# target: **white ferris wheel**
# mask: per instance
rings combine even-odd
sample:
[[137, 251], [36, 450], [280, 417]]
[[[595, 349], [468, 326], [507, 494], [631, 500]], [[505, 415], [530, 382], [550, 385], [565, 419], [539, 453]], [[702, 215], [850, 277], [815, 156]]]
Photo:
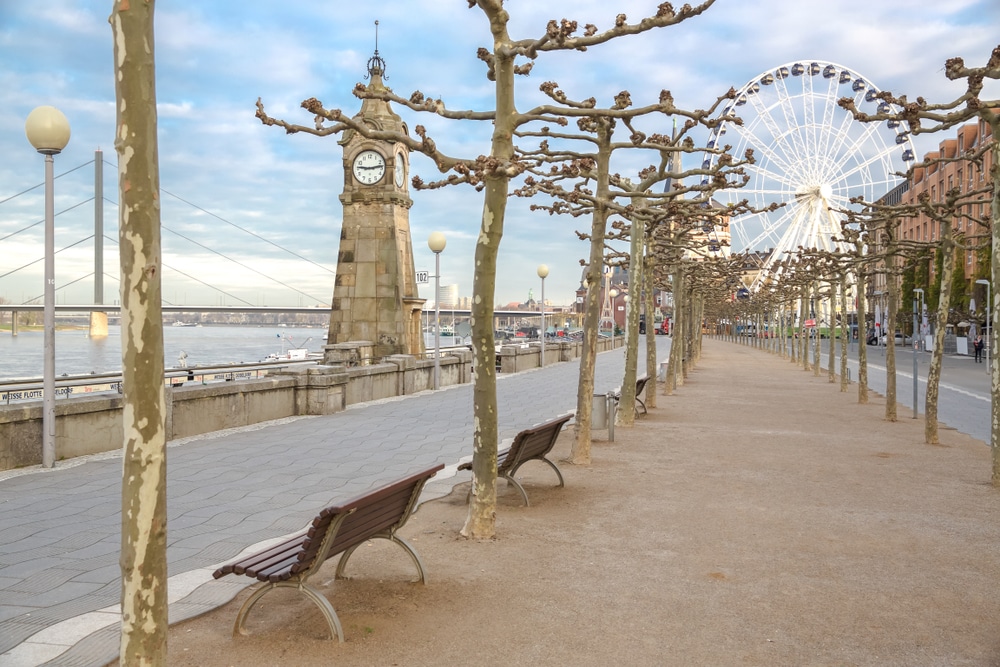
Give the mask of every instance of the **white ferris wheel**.
[[[774, 202], [785, 205], [776, 211], [735, 216], [729, 223], [730, 247], [716, 243], [721, 253], [756, 251], [763, 265], [751, 288], [757, 291], [766, 280], [781, 280], [775, 265], [801, 247], [834, 250], [837, 246], [833, 239], [841, 234], [842, 214], [837, 210], [859, 208], [849, 202], [852, 197], [863, 197], [866, 202], [876, 202], [904, 180], [897, 175], [915, 157], [907, 126], [898, 122], [860, 123], [837, 104], [839, 99], [852, 96], [858, 109], [873, 113], [878, 110], [895, 111], [899, 109], [876, 98], [879, 88], [857, 72], [833, 63], [806, 60], [789, 63], [760, 74], [741, 88], [732, 103], [722, 109], [721, 117], [739, 117], [744, 124], [722, 123], [711, 135], [708, 147], [732, 145], [731, 155], [740, 159], [751, 148], [757, 164], [745, 167], [750, 180], [744, 188], [717, 192], [716, 199], [725, 204], [747, 199], [755, 209], [763, 209]], [[714, 164], [715, 156], [707, 153], [703, 166], [707, 168]]]

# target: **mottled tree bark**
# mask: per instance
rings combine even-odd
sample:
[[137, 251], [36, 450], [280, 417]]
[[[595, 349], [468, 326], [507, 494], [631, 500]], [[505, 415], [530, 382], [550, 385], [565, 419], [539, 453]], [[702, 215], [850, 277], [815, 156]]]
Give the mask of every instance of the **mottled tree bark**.
[[[869, 400], [868, 396], [867, 373], [867, 355], [866, 288], [866, 284], [864, 268], [860, 266], [857, 272], [857, 314], [859, 330], [859, 340], [858, 402], [860, 404], [867, 404]], [[861, 255], [861, 248], [859, 243], [856, 247], [859, 258]]]
[[848, 320], [849, 308], [847, 298], [847, 277], [846, 272], [842, 272], [839, 286], [840, 294], [840, 301], [842, 305], [840, 373], [841, 378], [840, 387], [840, 392], [847, 392], [849, 384], [848, 377], [848, 349], [850, 336], [852, 335]]
[[828, 362], [828, 383], [834, 383], [836, 379], [835, 365], [836, 361], [835, 331], [837, 302], [836, 285], [832, 280], [829, 283], [830, 307], [829, 311], [830, 319], [828, 330], [829, 335]]
[[[474, 429], [473, 440], [473, 486], [466, 522], [461, 532], [464, 536], [479, 539], [489, 539], [495, 537], [498, 435], [498, 425], [493, 318], [497, 257], [502, 236], [510, 179], [505, 173], [487, 173], [483, 214], [476, 248], [473, 292], [474, 296], [471, 311], [474, 348], [473, 369], [474, 373], [473, 402]], [[484, 2], [479, 5], [489, 18], [494, 42], [494, 58], [496, 110], [490, 157], [501, 162], [509, 162], [514, 156], [513, 134], [516, 126], [514, 98], [515, 59], [508, 48], [511, 41], [507, 29], [509, 16], [500, 2]]]
[[889, 251], [886, 286], [888, 294], [887, 298], [888, 324], [885, 328], [886, 352], [886, 393], [885, 420], [892, 422], [897, 421], [897, 379], [895, 355], [895, 326], [898, 308], [898, 294], [899, 288], [895, 279], [895, 271], [891, 265], [892, 259], [892, 247], [890, 243]]
[[630, 248], [629, 275], [630, 293], [628, 298], [626, 316], [626, 330], [625, 369], [621, 389], [621, 397], [617, 417], [617, 424], [626, 428], [634, 426], [636, 411], [635, 404], [638, 354], [638, 340], [639, 318], [641, 304], [641, 288], [645, 273], [643, 264], [644, 250], [644, 238], [643, 223], [634, 219], [630, 226]]
[[646, 317], [646, 366], [648, 378], [645, 393], [645, 403], [648, 410], [656, 407], [656, 388], [658, 380], [658, 366], [655, 322], [652, 316], [654, 309], [654, 297], [655, 283], [653, 277], [655, 273], [655, 262], [651, 239], [647, 237], [645, 245], [645, 267], [643, 283], [644, 302]]
[[606, 203], [608, 199], [610, 172], [609, 168], [611, 152], [609, 144], [611, 129], [607, 122], [599, 122], [597, 129], [598, 149], [596, 164], [596, 199], [592, 220], [589, 259], [586, 272], [587, 278], [582, 348], [579, 373], [575, 436], [570, 459], [574, 464], [589, 465], [591, 461], [592, 426], [592, 402], [595, 389], [594, 371], [596, 366], [597, 344], [600, 324], [601, 296], [604, 261], [604, 247], [608, 215]]
[[990, 175], [993, 186], [991, 209], [992, 224], [991, 229], [991, 330], [988, 343], [990, 347], [991, 407], [991, 424], [992, 482], [994, 487], [1000, 488], [1000, 289], [1000, 213], [1000, 142], [995, 139], [1000, 136], [1000, 118], [992, 113], [989, 117], [994, 139]]
[[135, 3], [116, 1], [110, 19], [114, 41], [114, 63], [117, 109], [115, 145], [119, 164], [119, 239], [121, 278], [124, 461], [122, 491], [121, 584], [121, 665], [165, 665], [167, 650], [166, 465], [165, 396], [160, 274], [161, 270], [160, 219], [153, 26], [154, 1]]
[[818, 281], [813, 289], [815, 308], [815, 312], [810, 313], [816, 322], [814, 327], [815, 335], [813, 342], [813, 355], [814, 359], [813, 368], [814, 376], [819, 377], [822, 366], [821, 361], [821, 338], [820, 334], [819, 321], [821, 294]]
[[934, 348], [932, 352], [929, 367], [925, 400], [925, 444], [940, 444], [937, 415], [945, 331], [951, 299], [951, 288], [955, 267], [955, 250], [951, 223], [938, 223], [940, 228], [940, 239], [939, 248], [942, 255], [942, 266], [940, 278], [940, 292], [937, 313], [937, 323], [934, 335]]

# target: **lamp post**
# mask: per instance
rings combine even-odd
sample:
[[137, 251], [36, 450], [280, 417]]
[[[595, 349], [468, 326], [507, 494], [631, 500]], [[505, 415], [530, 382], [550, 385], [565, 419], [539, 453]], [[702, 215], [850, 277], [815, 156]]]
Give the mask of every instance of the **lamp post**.
[[926, 351], [925, 342], [923, 332], [923, 327], [922, 320], [923, 322], [924, 299], [924, 289], [920, 288], [915, 288], [913, 291], [915, 295], [919, 295], [920, 303], [919, 310], [920, 336], [919, 335], [920, 351]]
[[28, 116], [25, 123], [25, 134], [36, 151], [45, 156], [44, 308], [43, 322], [44, 339], [42, 437], [42, 462], [44, 467], [53, 468], [55, 460], [55, 332], [54, 309], [55, 292], [54, 283], [54, 209], [53, 186], [54, 155], [60, 153], [70, 139], [70, 128], [67, 118], [57, 109], [50, 106], [42, 106], [34, 109]]
[[439, 302], [440, 272], [440, 255], [446, 247], [446, 238], [442, 232], [432, 232], [428, 239], [428, 247], [435, 255], [435, 340], [434, 373], [433, 381], [435, 390], [440, 389], [440, 306]]
[[992, 332], [991, 309], [991, 284], [989, 280], [983, 279], [978, 279], [976, 283], [985, 285], [987, 290], [986, 306], [986, 325], [985, 327], [987, 336], [986, 343], [986, 364], [987, 372], [989, 372], [991, 351], [993, 337]]
[[544, 367], [545, 363], [545, 337], [546, 333], [545, 318], [545, 309], [544, 286], [545, 279], [550, 271], [546, 264], [542, 264], [537, 267], [537, 274], [541, 280], [541, 288], [540, 309], [541, 315], [540, 338], [541, 342], [540, 353], [540, 367]]

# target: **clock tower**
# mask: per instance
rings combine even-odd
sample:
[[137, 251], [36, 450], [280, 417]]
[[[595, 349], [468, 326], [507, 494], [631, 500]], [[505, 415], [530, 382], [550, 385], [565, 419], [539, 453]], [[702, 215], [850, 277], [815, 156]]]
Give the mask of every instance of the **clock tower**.
[[[327, 344], [370, 341], [376, 358], [394, 354], [421, 355], [424, 349], [420, 317], [424, 300], [418, 297], [408, 214], [412, 205], [407, 186], [409, 171], [408, 150], [403, 144], [371, 140], [352, 130], [347, 130], [339, 142], [343, 148], [344, 188], [340, 198], [343, 208], [343, 220]], [[374, 129], [408, 134], [407, 127], [386, 101], [365, 98], [355, 119]], [[383, 80], [385, 61], [376, 53], [368, 62], [369, 91], [385, 91]]]

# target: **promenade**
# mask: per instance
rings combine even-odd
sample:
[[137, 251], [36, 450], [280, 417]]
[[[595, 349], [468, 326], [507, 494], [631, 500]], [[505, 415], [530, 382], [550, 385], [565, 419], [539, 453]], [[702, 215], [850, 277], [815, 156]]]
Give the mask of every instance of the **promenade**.
[[[449, 466], [437, 479], [441, 483], [472, 450], [472, 386], [464, 385], [387, 401], [364, 404], [330, 416], [294, 418], [170, 443], [168, 458], [168, 561], [172, 623], [204, 612], [231, 598], [245, 583], [224, 580], [202, 589], [217, 564], [232, 558], [249, 545], [299, 530], [323, 507], [441, 461]], [[0, 666], [15, 667], [42, 665], [102, 665], [118, 656], [118, 632], [121, 457], [115, 454], [59, 463], [55, 469], [0, 473]], [[498, 403], [501, 438], [511, 438], [522, 429], [575, 409], [579, 362], [553, 364], [544, 369], [498, 377]], [[620, 349], [598, 355], [596, 391], [604, 394], [621, 384], [625, 356]], [[660, 358], [665, 358], [669, 340], [659, 337]]]
[[[556, 488], [545, 465], [522, 469], [532, 504], [528, 508], [501, 482], [497, 541], [480, 544], [456, 538], [465, 515], [466, 476], [447, 477], [471, 444], [471, 387], [459, 387], [177, 444], [170, 449], [169, 510], [171, 601], [170, 664], [185, 667], [406, 664], [410, 667], [462, 664], [481, 654], [486, 664], [593, 665], [984, 665], [1000, 662], [996, 584], [1000, 577], [1000, 493], [989, 484], [990, 454], [984, 443], [950, 428], [942, 428], [942, 446], [923, 445], [923, 423], [901, 406], [899, 423], [883, 422], [884, 399], [873, 394], [869, 406], [856, 405], [856, 384], [848, 392], [769, 353], [723, 341], [705, 340], [705, 356], [674, 397], [657, 396], [659, 406], [630, 429], [617, 429], [615, 443], [596, 441], [592, 466], [561, 465], [567, 488]], [[0, 480], [0, 665], [101, 666], [117, 655], [118, 458]], [[298, 530], [325, 504], [438, 460], [451, 465], [428, 489], [429, 499], [403, 531], [424, 557], [431, 583], [425, 587], [409, 584], [412, 566], [378, 544], [352, 560], [353, 580], [333, 584], [332, 575], [320, 578], [344, 624], [346, 644], [324, 641], [322, 621], [302, 596], [291, 593], [255, 610], [250, 637], [231, 638], [236, 603], [246, 595], [241, 580], [208, 581], [213, 568], [251, 544]], [[499, 379], [502, 437], [575, 407], [576, 361]], [[606, 392], [621, 382], [621, 350], [598, 355], [597, 392]], [[555, 457], [567, 455], [572, 436], [563, 433]], [[670, 344], [660, 337], [660, 359]]]

